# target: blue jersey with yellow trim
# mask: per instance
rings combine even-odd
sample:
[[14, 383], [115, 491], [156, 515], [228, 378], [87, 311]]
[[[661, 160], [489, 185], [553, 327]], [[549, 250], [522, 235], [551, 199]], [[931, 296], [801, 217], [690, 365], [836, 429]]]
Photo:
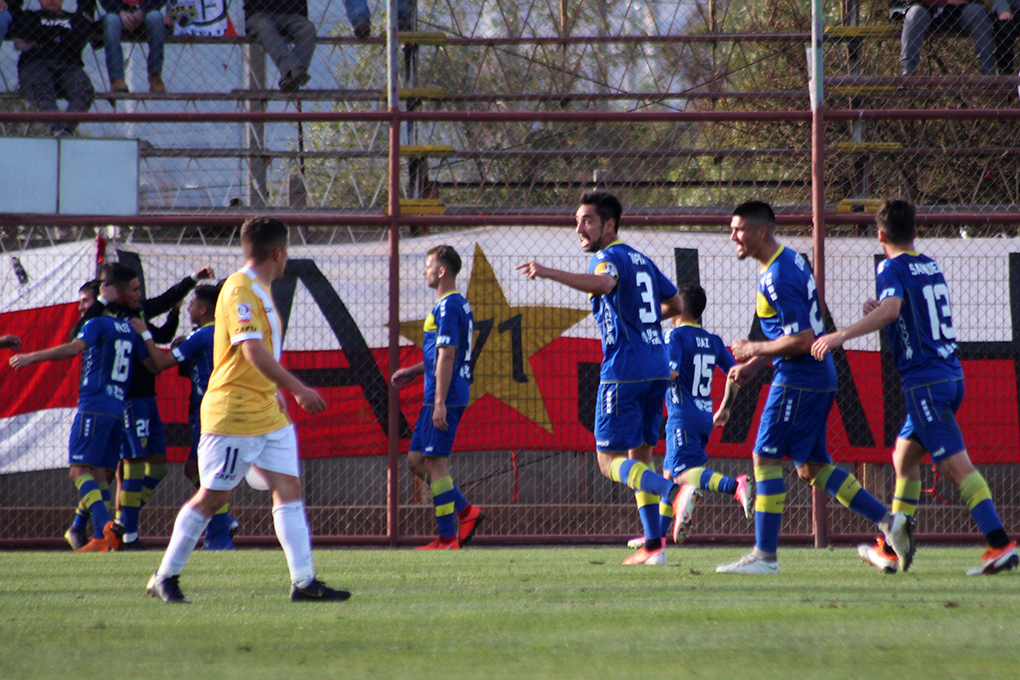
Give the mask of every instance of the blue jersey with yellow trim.
[[618, 283], [608, 295], [591, 297], [593, 314], [600, 330], [604, 357], [602, 363], [600, 380], [604, 383], [669, 379], [668, 359], [662, 336], [661, 323], [662, 319], [661, 302], [675, 296], [678, 290], [660, 271], [650, 259], [624, 243], [616, 241], [594, 255], [589, 262], [589, 274], [610, 274]]
[[[818, 294], [813, 274], [804, 257], [782, 245], [759, 276], [756, 309], [762, 330], [767, 339], [773, 340], [811, 330], [816, 338], [824, 333], [824, 327], [820, 312]], [[781, 386], [827, 391], [836, 390], [837, 378], [831, 353], [820, 363], [809, 354], [794, 357], [775, 357], [772, 362], [775, 370], [773, 384]]]
[[78, 411], [113, 415], [123, 417], [125, 401], [132, 370], [132, 358], [143, 360], [149, 357], [148, 351], [140, 336], [131, 328], [127, 320], [119, 319], [109, 316], [99, 316], [86, 322], [76, 337], [87, 345], [83, 353], [78, 402]]
[[436, 390], [436, 367], [437, 347], [449, 346], [456, 348], [456, 356], [450, 385], [445, 402], [446, 406], [468, 406], [471, 377], [471, 357], [474, 322], [470, 304], [458, 291], [451, 291], [439, 299], [424, 323], [423, 357], [425, 382], [424, 405], [429, 406], [434, 405]]
[[215, 328], [213, 323], [209, 323], [191, 332], [180, 345], [170, 351], [179, 364], [187, 364], [188, 374], [192, 385], [189, 413], [198, 413], [202, 399], [208, 387], [209, 379], [213, 369], [213, 355]]
[[711, 398], [713, 370], [718, 368], [724, 375], [737, 363], [720, 337], [705, 330], [700, 325], [683, 324], [668, 331], [665, 336], [670, 369], [679, 374], [671, 380], [667, 396], [667, 430], [680, 429], [693, 434], [710, 435], [712, 428], [713, 405]]
[[897, 321], [885, 327], [904, 389], [963, 377], [962, 367], [957, 357], [957, 336], [953, 323], [948, 289], [944, 276], [936, 262], [922, 253], [903, 253], [893, 258], [882, 261], [877, 268], [876, 285], [879, 302], [891, 297], [899, 297], [904, 302]]

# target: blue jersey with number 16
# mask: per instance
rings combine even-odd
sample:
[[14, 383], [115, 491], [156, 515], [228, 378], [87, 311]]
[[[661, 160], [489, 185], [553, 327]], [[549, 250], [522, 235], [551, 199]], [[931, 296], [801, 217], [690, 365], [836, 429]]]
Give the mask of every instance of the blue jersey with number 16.
[[885, 260], [878, 264], [876, 282], [879, 302], [892, 296], [900, 298], [903, 303], [898, 319], [886, 327], [904, 389], [950, 380], [961, 379], [963, 375], [962, 367], [956, 356], [956, 333], [953, 323], [948, 290], [945, 279], [937, 263], [923, 254], [903, 253], [894, 258]]
[[143, 360], [149, 357], [148, 351], [140, 336], [130, 326], [128, 321], [107, 316], [90, 319], [83, 327], [76, 338], [87, 344], [83, 353], [78, 403], [78, 410], [84, 412], [109, 414], [121, 418], [124, 413], [124, 401], [130, 381], [133, 356]]
[[602, 363], [600, 379], [602, 383], [615, 383], [670, 379], [668, 358], [661, 330], [661, 302], [676, 296], [677, 289], [646, 256], [619, 241], [615, 241], [592, 257], [589, 264], [589, 274], [610, 274], [618, 283], [608, 295], [591, 295], [593, 314], [600, 330], [604, 357]]

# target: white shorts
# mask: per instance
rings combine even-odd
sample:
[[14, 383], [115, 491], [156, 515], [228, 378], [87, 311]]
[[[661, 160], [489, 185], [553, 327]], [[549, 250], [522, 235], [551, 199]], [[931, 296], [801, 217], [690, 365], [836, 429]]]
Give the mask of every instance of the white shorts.
[[211, 490], [231, 490], [237, 487], [248, 473], [252, 465], [264, 470], [295, 477], [299, 476], [298, 448], [295, 428], [292, 424], [268, 434], [250, 437], [227, 436], [202, 433], [198, 448], [198, 460], [201, 486]]

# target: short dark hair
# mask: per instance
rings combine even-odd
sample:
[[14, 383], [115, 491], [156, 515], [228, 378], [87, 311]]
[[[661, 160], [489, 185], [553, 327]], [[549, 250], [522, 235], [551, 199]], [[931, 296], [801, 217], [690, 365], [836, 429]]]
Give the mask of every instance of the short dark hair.
[[755, 226], [765, 226], [772, 230], [776, 227], [776, 218], [773, 209], [768, 203], [761, 201], [747, 201], [737, 206], [733, 212], [733, 216], [739, 217]]
[[93, 298], [98, 298], [100, 293], [100, 281], [96, 278], [85, 283], [80, 287], [78, 292], [89, 292]]
[[616, 230], [619, 231], [622, 212], [622, 204], [614, 195], [603, 191], [585, 192], [580, 201], [580, 205], [592, 205], [602, 221], [604, 222], [610, 219], [614, 220]]
[[263, 216], [249, 219], [241, 227], [241, 242], [245, 257], [259, 263], [270, 258], [274, 249], [286, 247], [288, 240], [289, 229], [285, 223], [276, 218]]
[[438, 245], [431, 248], [427, 251], [427, 255], [434, 255], [437, 261], [445, 267], [455, 277], [458, 275], [462, 267], [462, 260], [454, 248], [449, 245]]
[[134, 270], [127, 266], [122, 264], [117, 263], [110, 266], [106, 274], [106, 283], [119, 287], [129, 284], [133, 280], [140, 277]]
[[689, 283], [678, 286], [678, 294], [684, 302], [684, 309], [686, 314], [700, 321], [707, 304], [707, 297], [705, 291], [699, 284]]
[[916, 209], [910, 201], [903, 199], [886, 199], [875, 215], [876, 224], [881, 231], [885, 233], [888, 241], [896, 245], [906, 245], [913, 241], [916, 236]]
[[220, 290], [220, 285], [203, 284], [196, 287], [194, 291], [195, 298], [200, 304], [205, 306], [211, 310], [215, 310]]

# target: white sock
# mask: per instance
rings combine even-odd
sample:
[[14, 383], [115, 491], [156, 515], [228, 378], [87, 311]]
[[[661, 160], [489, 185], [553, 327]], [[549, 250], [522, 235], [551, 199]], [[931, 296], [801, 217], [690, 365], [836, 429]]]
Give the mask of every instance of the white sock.
[[162, 562], [157, 572], [158, 578], [163, 579], [180, 573], [202, 534], [205, 530], [209, 520], [186, 504], [178, 514], [170, 541]]
[[314, 579], [315, 575], [311, 552], [310, 534], [307, 522], [303, 501], [299, 500], [279, 505], [273, 508], [274, 529], [286, 557], [292, 582], [300, 587], [304, 587]]

